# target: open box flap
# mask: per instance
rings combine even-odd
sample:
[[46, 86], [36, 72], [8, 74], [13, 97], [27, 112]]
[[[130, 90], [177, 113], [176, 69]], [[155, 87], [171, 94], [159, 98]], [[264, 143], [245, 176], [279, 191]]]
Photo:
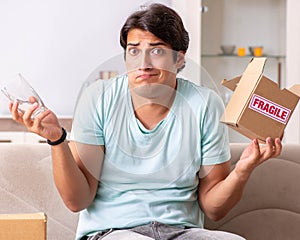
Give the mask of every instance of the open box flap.
[[[238, 120], [249, 100], [254, 89], [257, 84], [261, 79], [263, 75], [262, 75], [266, 60], [266, 58], [252, 58], [248, 65], [246, 69], [240, 78], [238, 77], [231, 80], [227, 82], [231, 89], [236, 88], [227, 105], [224, 113], [221, 119], [222, 122], [233, 124], [237, 123]], [[236, 84], [238, 81], [238, 85]]]
[[300, 97], [300, 84], [295, 84], [297, 85], [294, 85], [288, 90], [293, 93], [299, 97]]
[[261, 74], [263, 72], [266, 61], [266, 58], [264, 57], [260, 57], [258, 58], [252, 58], [246, 69], [243, 74]]
[[225, 80], [227, 79], [222, 80], [221, 84], [229, 89], [233, 91], [235, 90], [241, 78], [241, 76], [237, 77], [236, 77], [230, 80]]

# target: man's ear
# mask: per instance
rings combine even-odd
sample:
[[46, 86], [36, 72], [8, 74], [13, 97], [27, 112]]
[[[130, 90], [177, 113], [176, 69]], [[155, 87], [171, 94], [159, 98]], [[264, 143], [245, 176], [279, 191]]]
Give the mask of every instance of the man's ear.
[[177, 54], [177, 59], [176, 66], [177, 64], [177, 69], [180, 69], [184, 66], [185, 62], [185, 52], [181, 51], [180, 50]]

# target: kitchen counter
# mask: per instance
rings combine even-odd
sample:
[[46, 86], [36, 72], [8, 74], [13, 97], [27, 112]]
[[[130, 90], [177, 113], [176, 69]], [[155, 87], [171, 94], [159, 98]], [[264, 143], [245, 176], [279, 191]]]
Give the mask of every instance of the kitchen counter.
[[[0, 131], [9, 132], [24, 132], [22, 131], [27, 132], [27, 129], [22, 125], [15, 122], [11, 117], [12, 116], [0, 116]], [[62, 126], [69, 132], [70, 132], [72, 124], [72, 118], [70, 117], [65, 117], [63, 116], [58, 118]]]

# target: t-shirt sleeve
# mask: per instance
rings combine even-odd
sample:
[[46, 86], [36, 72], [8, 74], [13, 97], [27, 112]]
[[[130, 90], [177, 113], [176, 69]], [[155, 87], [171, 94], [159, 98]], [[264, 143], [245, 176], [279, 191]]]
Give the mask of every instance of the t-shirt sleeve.
[[211, 92], [206, 99], [206, 109], [205, 109], [201, 124], [201, 131], [202, 135], [201, 142], [202, 165], [210, 165], [217, 164], [228, 161], [230, 158], [230, 151], [228, 135], [228, 129], [226, 125], [220, 122], [221, 115], [223, 114], [225, 108], [222, 100], [215, 92], [211, 91]]
[[105, 141], [103, 131], [103, 122], [104, 114], [102, 101], [104, 100], [104, 93], [105, 85], [101, 81], [97, 81], [86, 88], [81, 95], [77, 103], [74, 114], [71, 133], [70, 136], [70, 140], [78, 142], [87, 144], [100, 145], [104, 145]]

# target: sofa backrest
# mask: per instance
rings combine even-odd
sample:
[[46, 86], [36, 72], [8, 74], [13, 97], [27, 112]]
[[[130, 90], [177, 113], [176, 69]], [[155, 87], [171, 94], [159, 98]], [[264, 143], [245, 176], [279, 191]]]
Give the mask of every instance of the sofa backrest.
[[[277, 158], [270, 159], [257, 168], [251, 176], [246, 186], [242, 199], [225, 218], [217, 222], [213, 222], [207, 218], [205, 221], [205, 227], [211, 229], [223, 230], [236, 233], [244, 237], [248, 240], [282, 240], [284, 239], [295, 240], [300, 238], [300, 145], [296, 144], [284, 144], [281, 156]], [[238, 161], [241, 154], [246, 145], [244, 144], [231, 144], [232, 160], [233, 166]]]

